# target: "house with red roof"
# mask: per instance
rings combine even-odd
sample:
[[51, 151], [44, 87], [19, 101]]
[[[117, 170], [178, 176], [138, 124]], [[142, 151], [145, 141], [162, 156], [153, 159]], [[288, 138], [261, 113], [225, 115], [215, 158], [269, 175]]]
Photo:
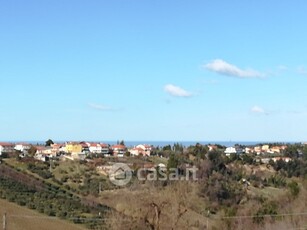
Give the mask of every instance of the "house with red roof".
[[51, 155], [49, 156], [53, 155], [53, 148], [49, 146], [35, 146], [36, 150], [36, 154]]
[[101, 149], [101, 153], [104, 154], [109, 154], [110, 152], [110, 146], [108, 144], [100, 143]]
[[101, 153], [102, 149], [101, 150], [101, 145], [98, 143], [87, 143], [89, 150], [89, 152], [99, 154], [97, 153]]
[[10, 153], [14, 152], [14, 144], [5, 142], [0, 142], [0, 156], [4, 153]]
[[111, 148], [112, 151], [114, 156], [121, 157], [123, 157], [127, 150], [126, 146], [125, 145], [121, 145], [119, 144], [117, 145], [113, 145]]
[[62, 152], [65, 152], [65, 145], [63, 144], [57, 143], [53, 143], [55, 144], [51, 144], [53, 155], [56, 155]]
[[146, 156], [150, 156], [153, 149], [153, 147], [149, 145], [144, 144], [140, 144], [129, 150], [130, 154], [134, 156], [138, 156], [141, 155]]
[[16, 145], [15, 143], [14, 149], [23, 153], [28, 151], [31, 147], [31, 145], [27, 143], [17, 143]]
[[141, 148], [135, 147], [131, 149], [129, 149], [130, 154], [132, 155], [130, 156], [137, 156], [141, 155], [145, 156], [146, 155], [144, 150]]
[[[88, 142], [83, 144], [86, 145], [87, 148], [90, 153], [101, 154], [108, 154], [110, 151], [109, 146], [108, 144], [100, 143], [94, 143]], [[82, 148], [85, 149], [85, 148], [86, 147]]]

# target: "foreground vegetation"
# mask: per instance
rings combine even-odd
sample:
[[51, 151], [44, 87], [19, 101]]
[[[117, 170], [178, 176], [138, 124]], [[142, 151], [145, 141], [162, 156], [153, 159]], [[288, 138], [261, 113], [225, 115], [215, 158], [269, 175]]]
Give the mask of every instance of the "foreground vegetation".
[[[276, 162], [270, 161], [268, 165], [256, 160], [256, 156], [252, 154], [234, 154], [228, 157], [224, 154], [222, 148], [210, 152], [205, 146], [195, 145], [186, 149], [176, 146], [164, 150], [163, 154], [169, 154], [168, 168], [177, 167], [184, 177], [187, 165], [195, 165], [198, 169], [198, 181], [134, 181], [125, 188], [110, 192], [106, 190], [101, 196], [101, 202], [106, 204], [116, 210], [109, 214], [108, 224], [115, 229], [139, 229], [275, 229], [291, 229], [302, 228], [306, 222], [305, 208], [307, 204], [306, 163], [306, 151], [301, 154], [297, 154], [298, 149], [290, 148], [282, 154], [292, 154], [292, 160], [288, 162], [281, 160]], [[297, 147], [304, 148], [302, 145]]]
[[56, 218], [50, 218], [33, 210], [31, 210], [25, 207], [22, 207], [6, 200], [0, 199], [0, 226], [3, 227], [3, 221], [2, 217], [6, 211], [7, 215], [7, 229], [18, 230], [55, 230], [59, 229], [72, 230], [87, 230], [84, 227], [76, 225], [67, 221]]
[[[102, 218], [108, 208], [94, 201], [78, 195], [79, 194], [74, 193], [55, 183], [51, 183], [39, 177], [33, 177], [33, 175], [26, 173], [27, 171], [20, 172], [19, 169], [5, 163], [0, 164], [0, 186], [1, 184], [0, 195], [0, 199], [6, 199], [11, 202], [14, 202], [21, 206], [25, 206], [30, 209], [32, 209], [51, 217], [57, 217], [62, 219], [66, 219], [76, 224], [83, 224], [91, 229], [103, 229], [104, 223]], [[33, 168], [32, 166], [28, 168]]]
[[[79, 225], [92, 229], [241, 229], [285, 229], [302, 228], [306, 224], [307, 188], [306, 178], [307, 168], [307, 154], [306, 147], [302, 145], [291, 145], [281, 155], [291, 157], [291, 161], [286, 162], [281, 159], [264, 164], [253, 154], [234, 154], [226, 156], [222, 145], [211, 151], [205, 146], [198, 144], [185, 148], [179, 144], [156, 149], [153, 157], [117, 158], [105, 158], [101, 156], [89, 156], [86, 161], [56, 161], [44, 163], [30, 158], [21, 159], [16, 156], [4, 159], [0, 165], [0, 198], [37, 211], [49, 217], [65, 219]], [[135, 172], [144, 165], [151, 163], [167, 163], [167, 169], [176, 168], [179, 174], [179, 181], [166, 180], [144, 181], [137, 180], [135, 173], [131, 182], [125, 187], [117, 187], [112, 184], [105, 175], [100, 175], [95, 167], [106, 164], [111, 161], [128, 163]], [[198, 167], [197, 178], [196, 182], [188, 175], [187, 168], [192, 166]], [[144, 171], [145, 177], [150, 175], [151, 171]], [[180, 178], [189, 178], [188, 182]]]

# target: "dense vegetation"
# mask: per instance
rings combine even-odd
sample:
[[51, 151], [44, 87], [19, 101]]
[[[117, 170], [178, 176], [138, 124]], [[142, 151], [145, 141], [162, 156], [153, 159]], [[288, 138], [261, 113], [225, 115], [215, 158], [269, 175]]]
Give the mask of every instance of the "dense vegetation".
[[[129, 213], [129, 209], [134, 208], [129, 215], [134, 216], [138, 213], [137, 208], [143, 210], [138, 216], [140, 221], [137, 226], [143, 226], [139, 229], [173, 229], [175, 225], [180, 229], [206, 229], [207, 225], [211, 229], [282, 229], [297, 228], [303, 225], [305, 221], [304, 216], [299, 214], [305, 211], [306, 202], [304, 198], [307, 194], [305, 178], [307, 171], [307, 155], [306, 146], [300, 145], [289, 145], [286, 150], [276, 156], [292, 157], [290, 161], [279, 160], [275, 162], [271, 161], [267, 164], [262, 163], [255, 154], [233, 154], [228, 157], [224, 153], [224, 146], [218, 146], [213, 150], [209, 151], [208, 147], [198, 144], [185, 148], [179, 144], [156, 149], [156, 155], [168, 157], [168, 165], [166, 169], [177, 168], [180, 175], [185, 176], [187, 167], [196, 166], [198, 170], [198, 181], [181, 182], [170, 182], [148, 181], [141, 183], [134, 182], [130, 187], [140, 192], [135, 195], [125, 190], [126, 196], [135, 202], [127, 202], [130, 207], [117, 209], [122, 213]], [[206, 224], [196, 218], [197, 214], [201, 214], [211, 224]], [[149, 203], [143, 205], [135, 201], [139, 195]], [[174, 211], [168, 204], [183, 204]], [[146, 195], [147, 187], [156, 194], [150, 197]], [[151, 214], [149, 218], [147, 213], [153, 213], [156, 209], [160, 215]], [[118, 229], [124, 229], [124, 223], [121, 225], [117, 223]], [[193, 218], [188, 217], [188, 212], [194, 212]], [[179, 201], [172, 197], [179, 193]], [[135, 228], [135, 222], [131, 221], [131, 227]], [[300, 198], [304, 199], [304, 202], [299, 202]], [[125, 219], [125, 227], [129, 220]], [[182, 191], [177, 191], [179, 186]], [[190, 189], [194, 191], [186, 191]]]

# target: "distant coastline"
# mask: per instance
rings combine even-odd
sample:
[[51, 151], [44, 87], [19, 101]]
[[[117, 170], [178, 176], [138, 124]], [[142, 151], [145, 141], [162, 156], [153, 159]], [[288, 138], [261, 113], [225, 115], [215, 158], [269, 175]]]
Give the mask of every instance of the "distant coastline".
[[[157, 146], [162, 147], [167, 145], [171, 145], [171, 147], [174, 143], [178, 143], [181, 144], [186, 147], [199, 143], [204, 145], [213, 144], [217, 144], [228, 147], [234, 146], [236, 144], [248, 146], [256, 145], [262, 143], [275, 143], [288, 144], [301, 143], [301, 141], [285, 141], [287, 142], [281, 141], [175, 141], [177, 140], [171, 141], [147, 141], [142, 140], [138, 141], [124, 141], [127, 147], [131, 147], [135, 146], [139, 144], [148, 144], [157, 147]], [[45, 144], [45, 141], [8, 141], [6, 142], [17, 143], [27, 143], [35, 145], [38, 144], [42, 145]], [[91, 140], [85, 140], [83, 141], [94, 142], [104, 143], [108, 144], [113, 145], [117, 143], [117, 141], [111, 140], [112, 141]], [[58, 141], [56, 140], [53, 142], [58, 143], [64, 143], [67, 141]]]

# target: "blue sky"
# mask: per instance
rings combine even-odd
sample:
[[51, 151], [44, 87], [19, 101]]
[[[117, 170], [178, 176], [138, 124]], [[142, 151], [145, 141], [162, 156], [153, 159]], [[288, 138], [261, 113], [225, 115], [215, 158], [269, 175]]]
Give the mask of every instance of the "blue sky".
[[250, 1], [212, 1], [198, 0], [188, 1], [176, 0], [85, 1], [77, 0], [53, 1], [14, 0], [0, 2], [0, 109], [0, 140], [45, 140], [49, 138], [56, 140], [142, 140], [241, 141], [307, 141], [307, 60], [306, 1], [266, 0]]

